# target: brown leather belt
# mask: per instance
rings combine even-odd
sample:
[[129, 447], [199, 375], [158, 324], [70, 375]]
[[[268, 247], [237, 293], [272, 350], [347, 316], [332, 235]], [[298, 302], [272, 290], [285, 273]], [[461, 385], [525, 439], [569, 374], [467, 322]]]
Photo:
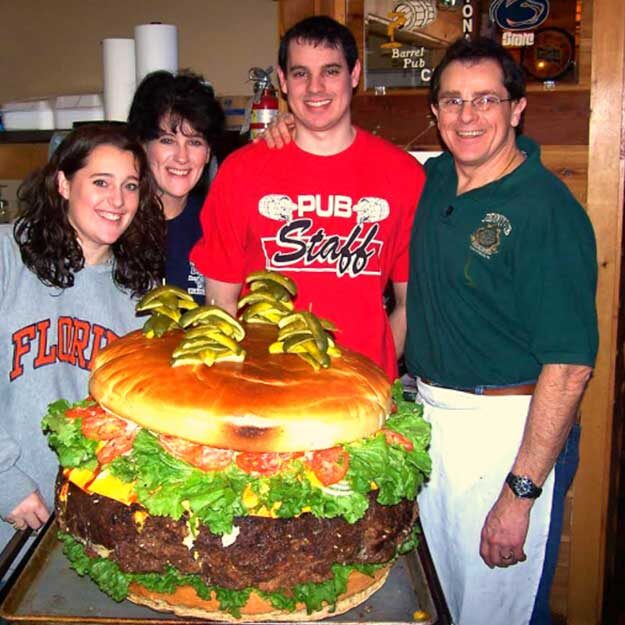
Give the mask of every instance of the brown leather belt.
[[450, 387], [439, 384], [420, 376], [421, 381], [428, 385], [479, 395], [499, 396], [518, 395], [533, 395], [536, 385], [535, 383], [528, 383], [516, 385], [495, 387], [488, 387], [482, 386], [470, 388], [458, 387]]

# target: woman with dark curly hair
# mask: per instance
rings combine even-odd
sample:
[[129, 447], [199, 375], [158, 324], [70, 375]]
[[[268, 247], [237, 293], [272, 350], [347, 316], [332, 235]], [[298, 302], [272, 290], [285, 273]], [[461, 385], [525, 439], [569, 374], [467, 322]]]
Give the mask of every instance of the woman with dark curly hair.
[[176, 74], [162, 70], [148, 74], [138, 86], [129, 113], [128, 124], [145, 148], [150, 168], [159, 188], [159, 195], [164, 207], [167, 229], [166, 260], [166, 281], [187, 290], [201, 305], [205, 302], [204, 278], [189, 261], [190, 250], [201, 235], [199, 213], [206, 193], [208, 164], [215, 162], [212, 152], [223, 131], [224, 114], [211, 88], [200, 75], [184, 70]]
[[106, 343], [142, 325], [134, 311], [135, 299], [159, 281], [163, 273], [164, 219], [142, 146], [132, 138], [125, 126], [87, 125], [72, 132], [59, 147], [48, 164], [25, 181], [18, 193], [21, 212], [14, 226], [0, 226], [0, 368], [0, 395], [3, 399], [0, 414], [0, 510], [0, 550], [15, 528], [37, 528], [48, 518], [53, 500], [53, 483], [58, 466], [39, 425], [49, 402], [61, 397], [76, 401], [85, 395], [91, 359]]

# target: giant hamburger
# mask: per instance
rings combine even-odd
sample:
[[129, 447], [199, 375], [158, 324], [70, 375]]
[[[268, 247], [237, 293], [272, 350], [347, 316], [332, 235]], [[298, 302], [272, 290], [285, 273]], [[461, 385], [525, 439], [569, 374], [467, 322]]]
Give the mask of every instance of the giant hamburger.
[[429, 469], [429, 429], [416, 405], [403, 401], [399, 384], [392, 390], [383, 372], [367, 358], [336, 345], [326, 321], [293, 310], [294, 286], [283, 277], [262, 272], [243, 301], [243, 319], [233, 319], [213, 307], [197, 308], [175, 289], [163, 287], [138, 307], [153, 312], [145, 327], [118, 340], [96, 355], [90, 379], [90, 397], [72, 406], [62, 400], [51, 405], [43, 424], [62, 465], [57, 484], [56, 513], [65, 552], [79, 574], [87, 574], [110, 596], [185, 615], [214, 620], [310, 620], [345, 611], [363, 601], [383, 584], [394, 559], [414, 544], [415, 497]]

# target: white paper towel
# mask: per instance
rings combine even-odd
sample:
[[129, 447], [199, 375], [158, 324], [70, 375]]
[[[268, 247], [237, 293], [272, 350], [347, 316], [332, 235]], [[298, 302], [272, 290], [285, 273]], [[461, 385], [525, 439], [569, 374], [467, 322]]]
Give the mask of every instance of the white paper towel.
[[135, 43], [133, 39], [123, 38], [109, 38], [102, 41], [104, 104], [105, 120], [126, 121], [136, 86], [135, 69]]
[[134, 30], [135, 40], [136, 66], [136, 75], [137, 85], [148, 73], [158, 70], [167, 70], [173, 73], [178, 71], [178, 54], [177, 29], [175, 25], [156, 23], [136, 25]]

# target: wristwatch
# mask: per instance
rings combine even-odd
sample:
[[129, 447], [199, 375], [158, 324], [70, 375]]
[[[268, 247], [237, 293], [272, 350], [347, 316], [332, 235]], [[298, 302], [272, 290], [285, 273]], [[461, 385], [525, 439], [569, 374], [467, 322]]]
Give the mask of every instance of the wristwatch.
[[534, 499], [538, 498], [542, 492], [542, 488], [537, 486], [530, 477], [523, 475], [522, 476], [516, 475], [510, 472], [507, 476], [505, 481], [512, 491], [514, 495], [521, 498]]

